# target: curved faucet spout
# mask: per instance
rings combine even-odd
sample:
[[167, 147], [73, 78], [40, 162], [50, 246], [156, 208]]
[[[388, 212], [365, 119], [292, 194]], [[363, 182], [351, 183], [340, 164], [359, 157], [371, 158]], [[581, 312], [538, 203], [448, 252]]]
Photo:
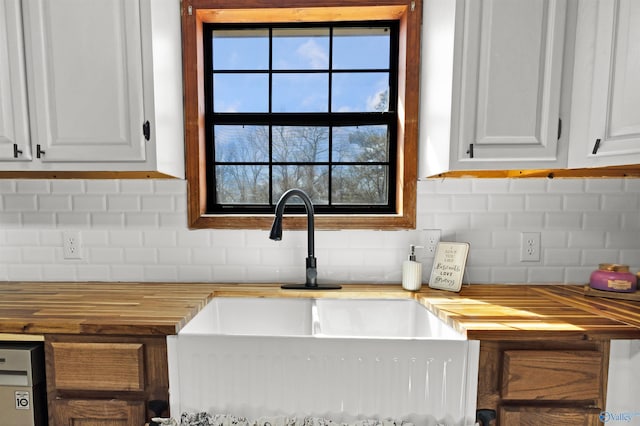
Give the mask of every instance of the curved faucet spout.
[[313, 204], [309, 196], [302, 190], [294, 188], [295, 189], [290, 189], [283, 194], [276, 205], [274, 222], [273, 222], [269, 238], [273, 240], [278, 241], [282, 239], [282, 226], [284, 210], [288, 199], [296, 195], [304, 203], [307, 216], [308, 250], [308, 258], [314, 258], [314, 209]]
[[274, 219], [270, 233], [269, 238], [279, 242], [282, 238], [282, 231], [283, 217], [285, 206], [289, 198], [296, 196], [304, 202], [307, 218], [307, 248], [308, 254], [306, 260], [306, 277], [305, 284], [301, 285], [302, 284], [283, 285], [282, 288], [297, 289], [315, 289], [319, 288], [326, 289], [338, 289], [342, 286], [334, 285], [327, 285], [319, 286], [317, 282], [317, 274], [314, 241], [314, 209], [313, 204], [310, 198], [304, 191], [294, 188], [287, 191], [282, 195], [276, 205]]

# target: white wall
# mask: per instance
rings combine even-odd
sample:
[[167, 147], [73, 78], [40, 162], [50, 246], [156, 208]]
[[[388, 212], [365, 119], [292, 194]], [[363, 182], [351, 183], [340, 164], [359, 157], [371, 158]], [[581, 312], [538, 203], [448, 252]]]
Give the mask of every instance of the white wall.
[[[186, 226], [186, 183], [182, 180], [0, 180], [0, 279], [14, 281], [36, 280], [53, 281], [124, 281], [295, 282], [303, 279], [307, 237], [304, 231], [285, 231], [281, 243], [269, 241], [266, 230], [188, 230]], [[443, 240], [471, 242], [466, 281], [477, 283], [583, 283], [600, 262], [628, 263], [635, 272], [640, 266], [640, 179], [428, 179], [418, 184], [418, 229], [442, 228]], [[408, 244], [419, 242], [418, 231], [317, 231], [316, 251], [320, 281], [394, 283], [400, 281], [400, 264], [406, 255]], [[520, 231], [541, 231], [543, 259], [539, 262], [519, 262]], [[66, 230], [80, 230], [84, 251], [82, 260], [62, 259], [62, 232]], [[424, 268], [426, 276], [431, 269], [427, 262]]]

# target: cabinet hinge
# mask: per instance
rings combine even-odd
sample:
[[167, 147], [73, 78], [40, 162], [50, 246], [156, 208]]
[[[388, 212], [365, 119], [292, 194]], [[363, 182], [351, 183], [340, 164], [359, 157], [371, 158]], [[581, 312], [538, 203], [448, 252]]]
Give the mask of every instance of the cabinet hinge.
[[16, 158], [17, 158], [22, 155], [23, 151], [18, 149], [18, 145], [14, 143], [13, 146], [13, 157]]
[[469, 158], [474, 158], [474, 149], [473, 151], [474, 144], [469, 144], [469, 147], [466, 153], [469, 155]]
[[561, 118], [559, 118], [558, 123], [557, 140], [559, 141], [561, 137], [562, 129], [562, 122]]
[[150, 124], [148, 120], [143, 123], [143, 134], [146, 141], [149, 141], [150, 139]]
[[598, 139], [600, 138], [596, 139], [592, 152], [593, 155], [597, 154], [597, 152], [599, 148], [601, 140], [602, 139]]
[[415, 10], [415, 1], [411, 1], [410, 6], [411, 13], [412, 12], [416, 11]]
[[39, 144], [37, 144], [36, 147], [36, 158], [40, 158], [45, 155], [45, 151], [41, 149], [41, 145]]
[[192, 16], [193, 14], [193, 9], [191, 5], [190, 4], [187, 8], [187, 12], [189, 16]]

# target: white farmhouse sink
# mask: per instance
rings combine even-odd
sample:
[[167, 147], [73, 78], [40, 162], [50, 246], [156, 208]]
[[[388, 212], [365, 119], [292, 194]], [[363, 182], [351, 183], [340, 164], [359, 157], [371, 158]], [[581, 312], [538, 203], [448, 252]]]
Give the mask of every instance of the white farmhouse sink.
[[348, 338], [407, 339], [430, 339], [465, 340], [465, 336], [459, 333], [444, 323], [415, 300], [405, 299], [382, 300], [378, 299], [245, 298], [219, 297], [214, 299], [180, 331], [180, 335], [242, 335], [284, 337], [289, 336], [302, 336]]
[[366, 299], [258, 298], [216, 297], [174, 336], [167, 337], [171, 412], [176, 419], [183, 412], [202, 412], [239, 415], [254, 419], [267, 415], [314, 415], [345, 418], [384, 418], [407, 419], [418, 426], [431, 426], [439, 423], [458, 426], [474, 424], [479, 350], [479, 342], [471, 341], [440, 320], [415, 300], [405, 299], [384, 300]]

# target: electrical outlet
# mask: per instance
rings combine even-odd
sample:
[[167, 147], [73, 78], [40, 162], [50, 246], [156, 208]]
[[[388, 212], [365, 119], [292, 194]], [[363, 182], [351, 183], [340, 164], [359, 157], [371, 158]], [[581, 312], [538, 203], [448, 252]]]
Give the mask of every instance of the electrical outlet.
[[520, 260], [524, 262], [527, 261], [540, 261], [541, 249], [541, 238], [539, 232], [521, 232], [521, 253]]
[[63, 255], [64, 259], [82, 259], [82, 248], [81, 243], [80, 232], [76, 231], [64, 231], [63, 234]]
[[421, 231], [421, 244], [423, 247], [422, 253], [423, 252], [425, 258], [431, 258], [435, 257], [436, 249], [441, 237], [441, 230], [437, 229], [426, 229]]

